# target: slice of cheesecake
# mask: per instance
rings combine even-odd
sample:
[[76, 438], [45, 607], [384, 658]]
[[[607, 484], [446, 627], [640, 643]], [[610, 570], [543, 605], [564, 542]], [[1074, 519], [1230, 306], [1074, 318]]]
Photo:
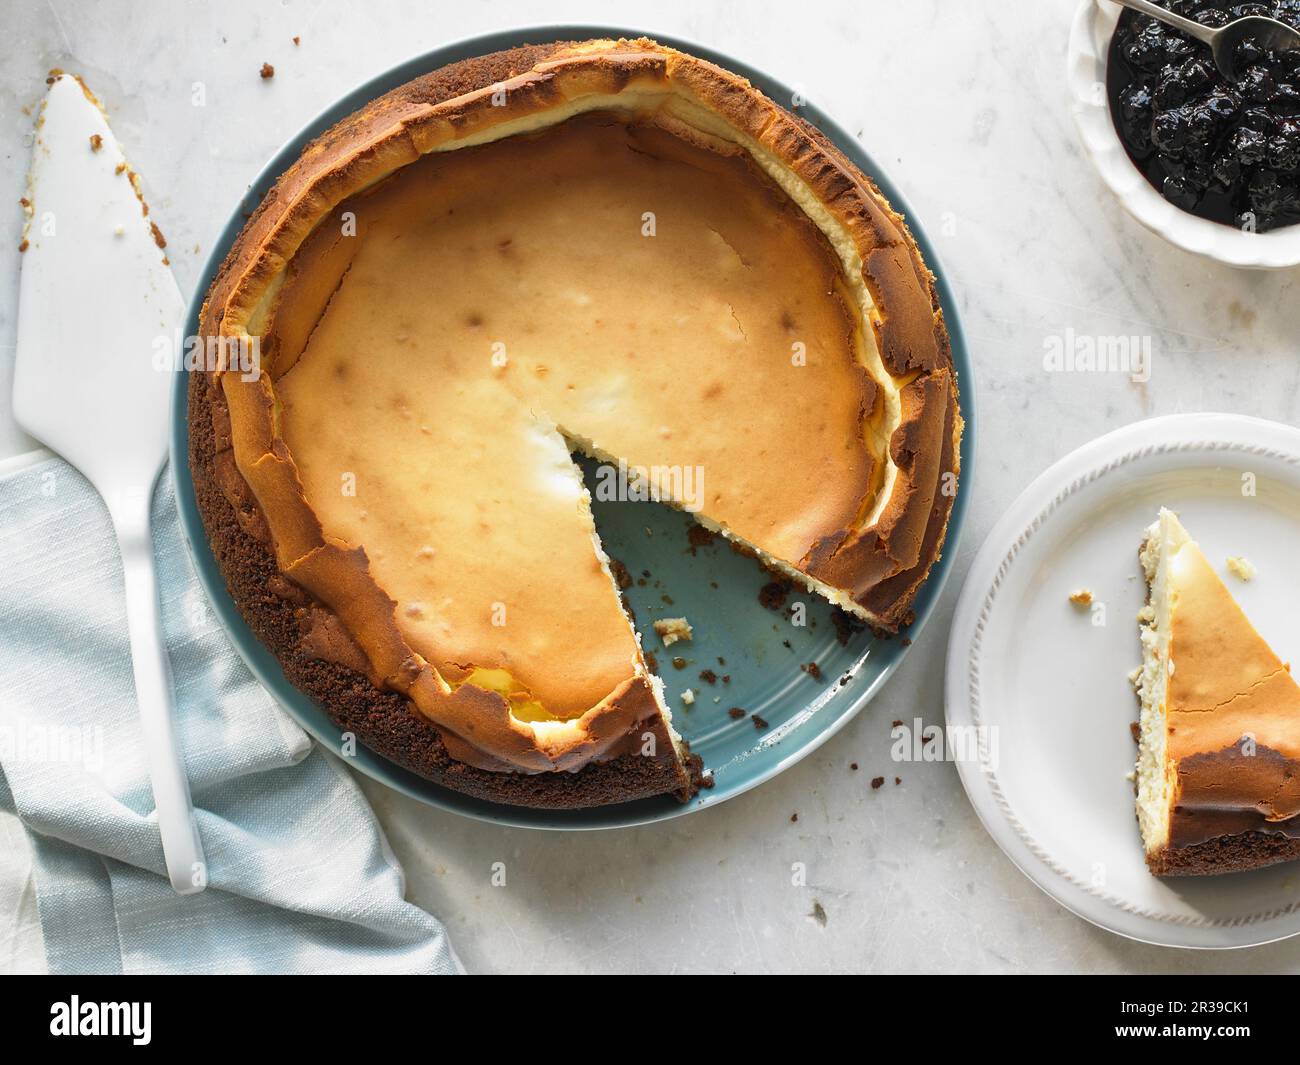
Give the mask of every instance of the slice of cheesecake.
[[1137, 766], [1137, 814], [1150, 870], [1157, 875], [1203, 875], [1250, 869], [1300, 857], [1300, 688], [1288, 669], [1253, 626], [1175, 514], [1164, 508], [1148, 530], [1139, 555], [1149, 586], [1148, 604], [1139, 615], [1144, 664], [1134, 679], [1140, 703], [1140, 747]]

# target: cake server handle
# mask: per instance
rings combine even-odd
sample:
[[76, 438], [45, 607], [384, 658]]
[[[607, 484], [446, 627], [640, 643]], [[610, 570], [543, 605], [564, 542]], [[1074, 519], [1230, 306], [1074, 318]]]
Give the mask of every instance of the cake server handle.
[[207, 872], [202, 845], [193, 813], [189, 784], [177, 735], [171, 671], [163, 639], [155, 564], [150, 533], [149, 510], [150, 492], [145, 491], [112, 501], [109, 506], [122, 557], [126, 598], [127, 617], [135, 686], [148, 765], [168, 876], [173, 890], [182, 895], [198, 893], [207, 886]]

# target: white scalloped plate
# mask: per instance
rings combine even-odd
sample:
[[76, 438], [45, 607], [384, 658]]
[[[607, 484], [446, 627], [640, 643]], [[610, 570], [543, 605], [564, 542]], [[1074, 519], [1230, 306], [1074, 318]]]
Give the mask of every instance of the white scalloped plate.
[[[972, 566], [956, 607], [947, 660], [946, 703], [950, 750], [971, 752], [958, 765], [965, 789], [986, 828], [1012, 861], [1043, 890], [1079, 916], [1126, 937], [1169, 946], [1219, 948], [1261, 944], [1300, 933], [1300, 862], [1220, 877], [1157, 879], [1147, 871], [1135, 818], [1131, 773], [1137, 749], [1129, 731], [1138, 709], [1127, 675], [1140, 661], [1136, 616], [1146, 597], [1136, 554], [1143, 530], [1163, 504], [1176, 510], [1221, 574], [1228, 555], [1244, 555], [1259, 568], [1251, 584], [1225, 577], [1247, 614], [1284, 660], [1300, 663], [1300, 627], [1294, 622], [1300, 587], [1300, 429], [1236, 415], [1194, 413], [1143, 421], [1096, 439], [1055, 464], [1026, 488], [986, 540]], [[1090, 589], [1103, 611], [1097, 618], [1067, 601], [1079, 586]]]
[[1191, 215], [1165, 200], [1131, 162], [1113, 125], [1105, 92], [1107, 53], [1121, 8], [1108, 0], [1083, 0], [1074, 20], [1068, 44], [1067, 72], [1073, 115], [1088, 154], [1103, 180], [1135, 219], [1176, 246], [1233, 266], [1266, 269], [1286, 268], [1300, 264], [1300, 226], [1291, 226], [1261, 234], [1249, 233]]

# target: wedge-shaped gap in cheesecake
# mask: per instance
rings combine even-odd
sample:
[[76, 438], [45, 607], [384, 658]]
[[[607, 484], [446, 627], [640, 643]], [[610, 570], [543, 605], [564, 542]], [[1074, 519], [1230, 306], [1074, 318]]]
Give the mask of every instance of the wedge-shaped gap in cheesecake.
[[[659, 503], [685, 513], [709, 532], [721, 536], [744, 554], [756, 559], [763, 568], [820, 597], [864, 622], [873, 621], [847, 590], [830, 586], [798, 568], [797, 562], [774, 555], [757, 542], [748, 539], [708, 512], [707, 467], [702, 464], [690, 466], [658, 464], [642, 465], [630, 463], [588, 437], [564, 427], [558, 427], [572, 453], [587, 457], [599, 465], [598, 492], [604, 485], [613, 485], [618, 493], [625, 493], [635, 501]], [[859, 516], [860, 521], [878, 506], [878, 499], [872, 494], [863, 501]]]

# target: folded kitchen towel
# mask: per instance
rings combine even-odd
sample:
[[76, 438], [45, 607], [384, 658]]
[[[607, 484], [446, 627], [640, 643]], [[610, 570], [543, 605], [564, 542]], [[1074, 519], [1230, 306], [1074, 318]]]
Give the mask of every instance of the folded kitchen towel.
[[134, 695], [120, 559], [105, 507], [90, 485], [64, 461], [50, 456], [0, 476], [0, 804], [17, 813], [31, 838], [37, 904], [51, 973], [402, 972], [454, 973], [461, 970], [441, 922], [403, 899], [403, 876], [369, 804], [341, 762], [312, 743], [251, 676], [217, 623], [185, 553], [171, 486], [164, 477], [154, 499], [154, 535], [164, 627], [174, 678], [179, 730], [208, 867], [208, 890], [188, 897], [175, 896], [168, 885]]

